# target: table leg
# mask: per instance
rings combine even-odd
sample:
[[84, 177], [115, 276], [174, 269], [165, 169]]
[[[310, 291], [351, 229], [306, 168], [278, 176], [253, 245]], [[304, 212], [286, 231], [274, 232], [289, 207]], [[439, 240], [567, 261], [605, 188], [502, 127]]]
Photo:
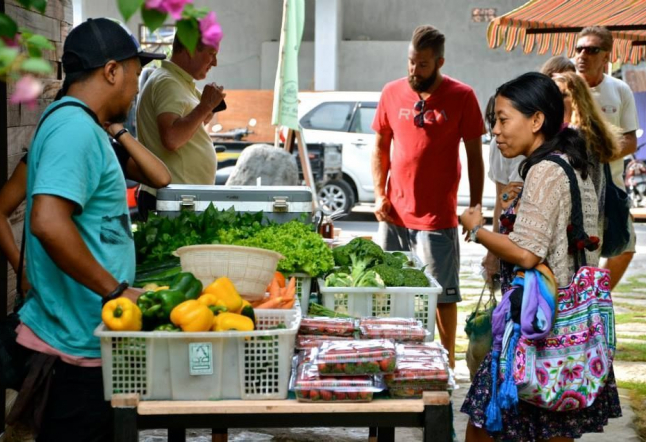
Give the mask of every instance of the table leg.
[[424, 442], [453, 442], [452, 431], [453, 424], [452, 426], [453, 417], [451, 403], [447, 405], [439, 405], [432, 406], [426, 405], [424, 408]]
[[137, 415], [136, 407], [122, 407], [118, 408], [114, 408], [114, 423], [113, 421], [114, 442], [138, 442]]
[[380, 442], [394, 442], [395, 440], [395, 428], [393, 427], [378, 427], [377, 432], [377, 441]]
[[377, 429], [378, 431], [377, 427], [369, 427], [369, 437], [368, 441], [371, 442], [377, 442], [377, 433], [378, 435]]
[[227, 442], [228, 440], [228, 429], [224, 428], [225, 429], [219, 428], [213, 428], [212, 431], [212, 442]]
[[168, 442], [185, 442], [186, 440], [186, 430], [183, 428], [169, 428], [168, 431]]

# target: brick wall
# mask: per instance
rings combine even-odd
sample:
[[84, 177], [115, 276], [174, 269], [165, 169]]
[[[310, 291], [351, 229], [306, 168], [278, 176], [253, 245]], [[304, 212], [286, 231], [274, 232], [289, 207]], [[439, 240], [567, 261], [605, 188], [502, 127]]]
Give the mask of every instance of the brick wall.
[[[61, 85], [61, 72], [60, 61], [62, 53], [63, 42], [72, 27], [73, 15], [72, 0], [48, 0], [45, 13], [41, 15], [37, 12], [26, 10], [15, 0], [5, 0], [5, 13], [15, 20], [19, 27], [23, 27], [48, 38], [56, 48], [45, 52], [44, 57], [52, 62], [53, 68], [53, 73], [42, 79], [45, 87], [44, 92], [35, 109], [30, 109], [25, 106], [11, 104], [7, 102], [7, 109], [8, 169], [6, 173], [10, 176], [25, 151], [28, 147], [36, 127], [37, 122], [44, 108], [51, 103]], [[11, 219], [15, 239], [19, 245], [21, 240], [24, 216], [24, 202]], [[15, 293], [15, 274], [9, 265], [7, 269], [8, 289], [8, 310], [12, 309]], [[13, 84], [7, 84], [8, 96], [13, 92]]]

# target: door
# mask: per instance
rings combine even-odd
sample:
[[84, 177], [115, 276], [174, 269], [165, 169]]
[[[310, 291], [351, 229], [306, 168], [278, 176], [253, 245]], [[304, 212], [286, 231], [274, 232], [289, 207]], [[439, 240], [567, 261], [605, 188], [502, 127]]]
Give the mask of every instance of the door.
[[375, 141], [375, 134], [371, 127], [376, 112], [377, 102], [362, 102], [356, 107], [348, 132], [347, 139], [343, 146], [343, 158], [344, 170], [355, 182], [359, 196], [359, 202], [374, 202], [374, 187], [371, 166], [371, 157]]

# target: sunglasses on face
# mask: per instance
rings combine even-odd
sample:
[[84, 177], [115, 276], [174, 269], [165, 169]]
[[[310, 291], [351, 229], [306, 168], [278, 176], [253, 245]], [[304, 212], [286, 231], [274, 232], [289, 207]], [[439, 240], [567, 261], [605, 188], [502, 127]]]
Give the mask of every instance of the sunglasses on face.
[[414, 116], [414, 123], [416, 127], [423, 128], [424, 126], [424, 122], [425, 108], [426, 102], [423, 100], [419, 100], [421, 101], [416, 102], [414, 108], [416, 112], [418, 112], [419, 113]]
[[594, 46], [577, 46], [574, 51], [578, 54], [579, 54], [584, 51], [588, 54], [593, 55], [597, 55], [600, 51], [604, 50], [600, 47]]

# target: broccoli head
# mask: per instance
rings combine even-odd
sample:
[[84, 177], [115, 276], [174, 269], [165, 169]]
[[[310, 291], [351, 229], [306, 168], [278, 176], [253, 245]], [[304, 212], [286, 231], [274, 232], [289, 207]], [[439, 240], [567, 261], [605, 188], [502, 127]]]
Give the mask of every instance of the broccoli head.
[[430, 285], [428, 278], [422, 270], [411, 268], [405, 268], [401, 270], [404, 277], [404, 281], [403, 286], [408, 287], [429, 287]]
[[345, 253], [350, 257], [352, 272], [352, 276], [355, 283], [359, 280], [365, 271], [374, 266], [382, 263], [384, 258], [384, 252], [381, 247], [372, 241], [358, 237], [350, 241], [345, 247]]
[[373, 270], [383, 279], [385, 286], [390, 287], [401, 287], [404, 283], [404, 276], [402, 273], [402, 269], [390, 266], [385, 263], [373, 267], [371, 270]]
[[399, 251], [394, 251], [396, 252], [391, 252], [391, 256], [392, 255], [400, 260], [403, 266], [413, 267], [415, 264], [413, 260], [403, 252]]
[[351, 276], [347, 273], [342, 272], [334, 272], [329, 274], [325, 279], [325, 287], [349, 287], [353, 286], [353, 282]]
[[385, 285], [383, 280], [378, 273], [371, 269], [364, 272], [358, 280], [355, 280], [354, 285], [356, 287], [384, 287]]
[[343, 267], [344, 266], [349, 266], [351, 263], [350, 259], [347, 253], [346, 246], [339, 246], [332, 249], [332, 252], [334, 260], [335, 266]]
[[398, 256], [393, 254], [394, 253], [385, 252], [384, 254], [384, 258], [383, 263], [388, 266], [401, 269], [404, 263]]

